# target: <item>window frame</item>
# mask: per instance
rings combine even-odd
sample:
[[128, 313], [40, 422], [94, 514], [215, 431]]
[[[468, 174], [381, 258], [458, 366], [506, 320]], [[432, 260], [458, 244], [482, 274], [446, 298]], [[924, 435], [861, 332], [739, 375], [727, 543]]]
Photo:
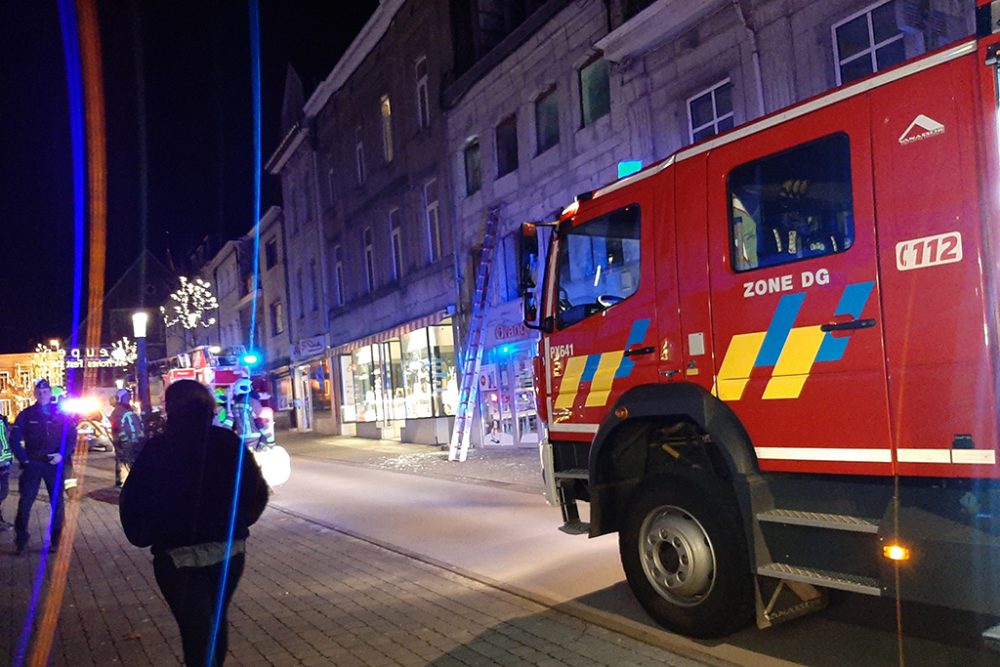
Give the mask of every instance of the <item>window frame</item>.
[[[537, 96], [534, 101], [535, 130], [536, 148], [536, 156], [540, 155], [554, 147], [559, 145], [561, 138], [560, 117], [558, 93], [558, 85], [552, 85]], [[550, 99], [553, 100], [555, 113], [554, 116], [554, 140], [550, 143], [543, 145], [543, 125], [541, 121], [543, 115], [539, 112], [543, 104]]]
[[364, 251], [364, 256], [366, 272], [366, 277], [369, 293], [374, 292], [376, 285], [375, 263], [374, 250], [374, 237], [370, 225], [362, 230], [362, 244]]
[[[686, 105], [688, 119], [689, 139], [690, 143], [695, 143], [717, 135], [732, 128], [719, 129], [719, 124], [726, 119], [731, 119], [735, 127], [735, 107], [732, 103], [732, 94], [730, 98], [731, 108], [729, 112], [720, 116], [718, 112], [716, 91], [726, 86], [734, 87], [730, 77], [725, 77], [714, 84], [687, 98]], [[706, 95], [711, 95], [713, 117], [711, 121], [695, 127], [692, 103]], [[697, 139], [695, 137], [696, 133], [708, 128], [710, 126], [714, 129], [713, 134]]]
[[[427, 56], [419, 56], [414, 63], [415, 89], [417, 108], [417, 118], [418, 128], [422, 129], [430, 127], [430, 113]], [[421, 65], [423, 65], [423, 73], [421, 73]]]
[[345, 305], [345, 287], [344, 282], [343, 251], [341, 243], [334, 246], [335, 278], [337, 283], [335, 292], [337, 296], [337, 306], [341, 306]]
[[[440, 211], [439, 199], [437, 191], [438, 181], [435, 177], [425, 182], [423, 186], [423, 192], [425, 219], [427, 224], [429, 257], [430, 264], [440, 260], [443, 255], [443, 246], [441, 238]], [[429, 191], [434, 188], [434, 200], [430, 199]]]
[[[905, 32], [897, 26], [898, 33], [891, 38], [876, 43], [874, 35], [873, 14], [875, 10], [885, 5], [891, 5], [898, 0], [881, 0], [831, 25], [831, 33], [836, 81], [837, 86], [843, 85], [842, 68], [845, 64], [862, 59], [867, 53], [872, 66], [871, 74], [877, 73], [879, 69], [876, 54], [878, 49], [898, 41], [903, 42], [905, 59]], [[868, 40], [868, 47], [846, 59], [840, 58], [840, 48], [837, 37], [837, 29], [855, 20], [862, 16], [867, 16]], [[850, 79], [854, 81], [858, 79]]]
[[355, 159], [357, 183], [360, 185], [364, 184], [366, 177], [366, 173], [364, 153], [364, 144], [361, 125], [355, 128]]
[[[466, 197], [470, 197], [480, 191], [483, 183], [482, 174], [482, 162], [481, 143], [478, 137], [473, 137], [468, 139], [463, 147], [462, 152], [465, 180]], [[475, 155], [475, 169], [470, 168], [470, 156]]]
[[[610, 62], [598, 55], [585, 62], [577, 71], [577, 80], [580, 96], [580, 128], [588, 127], [592, 125], [602, 118], [610, 114], [611, 109], [610, 88]], [[605, 80], [607, 99], [607, 107], [599, 114], [587, 120], [586, 88], [584, 85], [584, 70], [585, 70], [599, 63], [604, 61], [606, 72]]]
[[386, 163], [392, 163], [394, 156], [391, 101], [388, 94], [384, 94], [380, 97], [379, 104], [380, 120], [381, 124], [383, 147], [383, 156]]
[[277, 240], [277, 236], [273, 236], [265, 241], [265, 270], [272, 270], [278, 263], [277, 256], [278, 258]]
[[[513, 113], [506, 116], [499, 121], [494, 128], [494, 136], [495, 152], [497, 172], [497, 179], [514, 172], [519, 168], [519, 158], [517, 128], [517, 114]], [[507, 153], [507, 151], [502, 151], [502, 146], [507, 144], [501, 141], [501, 130], [509, 128], [511, 133], [509, 138], [513, 143], [512, 164], [502, 162], [501, 157]]]
[[283, 310], [282, 300], [279, 298], [271, 302], [269, 309], [270, 309], [271, 319], [271, 334], [272, 338], [284, 333]]
[[400, 207], [391, 207], [389, 213], [388, 218], [392, 251], [394, 280], [398, 280], [404, 275], [404, 263], [402, 245], [402, 213]]

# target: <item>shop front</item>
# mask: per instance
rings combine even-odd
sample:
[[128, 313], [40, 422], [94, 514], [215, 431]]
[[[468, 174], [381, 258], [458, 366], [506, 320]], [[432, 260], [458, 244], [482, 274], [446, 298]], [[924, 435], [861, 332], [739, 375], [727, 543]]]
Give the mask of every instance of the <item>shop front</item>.
[[457, 406], [458, 394], [456, 356], [452, 319], [446, 310], [344, 345], [333, 351], [332, 359], [337, 369], [340, 418], [346, 431], [352, 428], [358, 436], [430, 444], [444, 444], [449, 441], [451, 423]]
[[291, 379], [291, 394], [293, 398], [295, 424], [298, 431], [317, 431], [323, 433], [338, 433], [338, 424], [333, 411], [333, 399], [330, 360], [327, 355], [326, 335], [322, 335], [300, 340], [293, 350], [293, 361], [294, 372]]
[[540, 440], [540, 423], [537, 417], [533, 368], [533, 361], [537, 348], [537, 335], [523, 324], [519, 301], [513, 301], [493, 308], [486, 326], [483, 355], [479, 373], [478, 414], [480, 444], [484, 447], [536, 447]]

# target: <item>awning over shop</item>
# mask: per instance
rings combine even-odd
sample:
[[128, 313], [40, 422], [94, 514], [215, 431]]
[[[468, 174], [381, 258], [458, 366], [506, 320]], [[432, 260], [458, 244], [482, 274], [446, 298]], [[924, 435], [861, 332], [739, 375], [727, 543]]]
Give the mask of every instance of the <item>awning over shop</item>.
[[331, 349], [334, 354], [345, 354], [370, 345], [387, 341], [398, 338], [407, 333], [437, 324], [453, 314], [453, 308], [449, 307], [410, 321], [399, 324], [389, 329], [369, 335]]

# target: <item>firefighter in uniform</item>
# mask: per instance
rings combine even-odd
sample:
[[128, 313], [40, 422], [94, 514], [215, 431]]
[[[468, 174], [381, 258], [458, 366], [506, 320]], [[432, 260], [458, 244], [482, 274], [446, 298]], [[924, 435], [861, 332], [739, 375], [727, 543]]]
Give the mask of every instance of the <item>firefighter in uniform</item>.
[[263, 423], [259, 416], [261, 408], [260, 401], [253, 396], [252, 384], [250, 380], [245, 378], [236, 382], [232, 387], [231, 416], [234, 431], [245, 443], [249, 443], [253, 439], [253, 448], [259, 448], [264, 445], [261, 431]]
[[115, 487], [120, 489], [133, 463], [138, 455], [143, 438], [143, 427], [141, 419], [131, 404], [131, 393], [126, 389], [120, 389], [116, 394], [116, 404], [110, 416], [111, 432], [115, 454]]

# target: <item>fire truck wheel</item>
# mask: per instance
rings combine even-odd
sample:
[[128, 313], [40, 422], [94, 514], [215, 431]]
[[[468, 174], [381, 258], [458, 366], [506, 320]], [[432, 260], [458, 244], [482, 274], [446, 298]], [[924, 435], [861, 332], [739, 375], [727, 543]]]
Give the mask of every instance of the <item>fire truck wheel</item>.
[[620, 556], [630, 588], [650, 616], [664, 627], [688, 636], [707, 638], [729, 635], [750, 622], [753, 614], [753, 583], [745, 541], [732, 489], [708, 475], [700, 474], [695, 477], [661, 475], [649, 478], [637, 488], [630, 503], [624, 525], [619, 535]]

